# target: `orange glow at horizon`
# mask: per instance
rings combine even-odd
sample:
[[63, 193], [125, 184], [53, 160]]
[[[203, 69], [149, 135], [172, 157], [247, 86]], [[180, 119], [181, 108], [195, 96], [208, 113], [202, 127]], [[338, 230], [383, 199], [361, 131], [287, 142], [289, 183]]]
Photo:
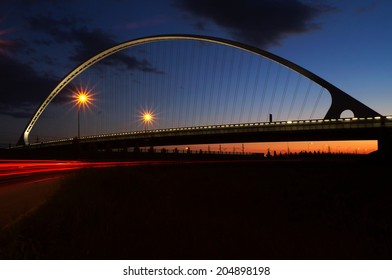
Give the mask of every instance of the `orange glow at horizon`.
[[296, 142], [281, 142], [259, 143], [241, 143], [219, 144], [188, 145], [178, 146], [168, 146], [164, 148], [171, 150], [177, 147], [180, 151], [188, 148], [195, 152], [200, 150], [205, 151], [228, 153], [240, 153], [243, 151], [246, 153], [262, 153], [267, 154], [269, 149], [271, 154], [282, 154], [306, 152], [337, 153], [368, 154], [377, 150], [378, 146], [376, 140], [361, 140], [355, 141], [350, 140], [346, 141], [318, 141]]

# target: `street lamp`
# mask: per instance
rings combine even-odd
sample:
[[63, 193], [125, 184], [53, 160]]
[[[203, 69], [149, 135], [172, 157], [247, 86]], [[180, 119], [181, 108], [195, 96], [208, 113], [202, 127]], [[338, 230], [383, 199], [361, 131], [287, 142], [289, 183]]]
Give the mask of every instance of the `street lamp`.
[[153, 116], [149, 113], [145, 113], [143, 116], [144, 123], [150, 124], [152, 122]]
[[152, 125], [155, 120], [155, 116], [153, 112], [150, 110], [145, 110], [141, 112], [140, 119], [143, 123], [143, 130], [146, 130], [146, 127], [149, 127], [147, 126]]
[[77, 112], [78, 112], [77, 116], [78, 134], [78, 138], [80, 138], [80, 109], [82, 106], [84, 110], [85, 107], [89, 107], [93, 100], [91, 92], [85, 89], [77, 89], [77, 90], [72, 93], [74, 93], [73, 98], [74, 98], [73, 102], [74, 102], [78, 109]]

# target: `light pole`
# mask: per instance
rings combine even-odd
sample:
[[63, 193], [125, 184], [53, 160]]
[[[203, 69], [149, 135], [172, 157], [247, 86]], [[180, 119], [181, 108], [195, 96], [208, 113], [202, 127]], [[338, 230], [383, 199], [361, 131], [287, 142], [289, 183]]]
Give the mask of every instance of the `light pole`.
[[155, 121], [155, 116], [151, 110], [143, 110], [140, 115], [140, 119], [143, 123], [143, 130], [144, 134], [146, 132], [146, 128], [150, 125]]
[[151, 113], [148, 112], [144, 114], [143, 117], [144, 126], [144, 130], [146, 130], [146, 127], [150, 124], [152, 123], [153, 119], [153, 117]]
[[78, 140], [80, 137], [80, 106], [78, 106], [78, 108], [77, 113], [78, 111], [77, 118], [78, 132], [77, 136], [78, 134]]
[[78, 90], [74, 95], [74, 102], [77, 106], [78, 107], [77, 114], [78, 135], [78, 138], [80, 138], [80, 108], [83, 107], [83, 108], [91, 104], [91, 100], [92, 100], [90, 92], [83, 90]]

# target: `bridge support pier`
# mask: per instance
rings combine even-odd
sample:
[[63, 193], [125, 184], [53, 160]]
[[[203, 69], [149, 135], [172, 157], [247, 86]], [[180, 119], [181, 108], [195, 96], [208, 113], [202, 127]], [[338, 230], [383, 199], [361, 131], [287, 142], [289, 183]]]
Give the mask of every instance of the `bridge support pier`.
[[378, 150], [379, 154], [385, 155], [392, 156], [392, 132], [389, 130], [383, 130], [378, 139]]

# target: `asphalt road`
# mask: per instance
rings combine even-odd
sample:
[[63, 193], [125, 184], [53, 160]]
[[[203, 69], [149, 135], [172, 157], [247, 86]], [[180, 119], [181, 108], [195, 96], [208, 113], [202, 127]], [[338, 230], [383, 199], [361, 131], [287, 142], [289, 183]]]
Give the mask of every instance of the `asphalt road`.
[[[99, 161], [95, 162], [91, 161], [72, 161], [50, 160], [0, 160], [0, 229], [6, 228], [24, 217], [39, 207], [52, 196], [55, 192], [60, 187], [62, 178], [71, 174], [71, 171], [86, 168], [105, 168], [119, 166], [163, 165], [176, 163], [187, 164], [193, 164], [201, 161], [196, 160], [180, 161], [161, 160], [137, 161]], [[203, 163], [214, 162], [213, 160], [205, 161], [204, 159]]]
[[167, 161], [148, 161], [126, 162], [95, 162], [73, 161], [43, 160], [0, 160], [0, 229], [4, 228], [16, 222], [36, 209], [51, 197], [60, 186], [62, 177], [70, 175], [70, 171], [85, 168], [99, 168], [115, 166], [133, 166], [151, 164], [161, 164], [170, 163]]

